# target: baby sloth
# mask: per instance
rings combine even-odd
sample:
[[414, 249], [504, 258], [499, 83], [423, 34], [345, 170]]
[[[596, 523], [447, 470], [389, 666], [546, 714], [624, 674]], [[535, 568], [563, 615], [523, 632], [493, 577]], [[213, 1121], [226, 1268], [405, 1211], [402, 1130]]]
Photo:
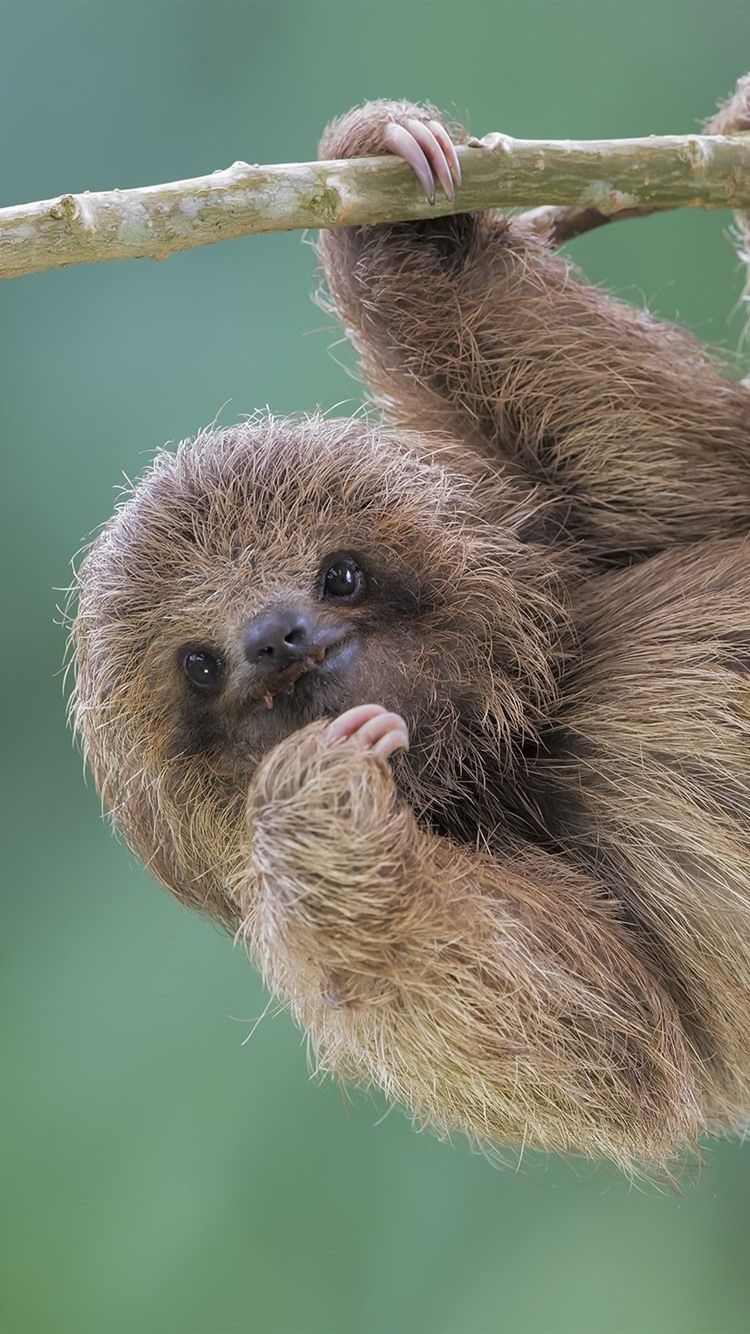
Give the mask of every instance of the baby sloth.
[[[155, 874], [182, 902], [213, 915], [246, 942], [268, 985], [311, 1036], [322, 1069], [381, 1088], [441, 1131], [461, 1130], [476, 1140], [609, 1156], [627, 1168], [670, 1161], [704, 1133], [741, 1129], [750, 1103], [750, 394], [722, 376], [689, 336], [580, 282], [524, 220], [461, 214], [431, 221], [326, 232], [319, 243], [330, 292], [390, 428], [355, 420], [258, 418], [230, 430], [211, 430], [157, 458], [92, 546], [80, 569], [74, 716], [99, 787], [117, 826]], [[401, 102], [373, 102], [329, 126], [319, 150], [324, 158], [396, 153], [412, 164], [428, 192], [460, 188], [459, 160], [440, 113]], [[736, 94], [735, 123], [748, 112], [746, 93]]]

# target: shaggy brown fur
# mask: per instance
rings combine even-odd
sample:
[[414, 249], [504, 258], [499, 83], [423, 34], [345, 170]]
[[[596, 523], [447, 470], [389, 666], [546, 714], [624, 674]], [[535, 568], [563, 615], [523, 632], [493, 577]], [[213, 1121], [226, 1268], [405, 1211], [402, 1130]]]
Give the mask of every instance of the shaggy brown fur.
[[[739, 1129], [750, 1107], [750, 400], [686, 335], [585, 285], [532, 234], [500, 217], [462, 215], [437, 221], [324, 234], [319, 246], [331, 292], [392, 430], [353, 421], [260, 418], [232, 430], [208, 432], [157, 459], [89, 551], [80, 573], [74, 712], [97, 781], [116, 823], [154, 872], [185, 903], [209, 912], [246, 939], [269, 985], [310, 1033], [322, 1067], [354, 1081], [373, 1081], [434, 1126], [489, 1140], [608, 1155], [625, 1166], [668, 1161], [704, 1132]], [[321, 649], [270, 688], [246, 647], [248, 627], [279, 606], [311, 621]], [[411, 748], [388, 763], [353, 745], [329, 743], [326, 720], [369, 700], [402, 714], [410, 728]], [[375, 103], [350, 113], [324, 134], [323, 156], [379, 153], [388, 121], [437, 114], [402, 103]], [[345, 606], [322, 595], [321, 574], [336, 553], [351, 553], [367, 578], [367, 596]], [[226, 663], [220, 688], [201, 694], [183, 675], [185, 650], [209, 644]]]

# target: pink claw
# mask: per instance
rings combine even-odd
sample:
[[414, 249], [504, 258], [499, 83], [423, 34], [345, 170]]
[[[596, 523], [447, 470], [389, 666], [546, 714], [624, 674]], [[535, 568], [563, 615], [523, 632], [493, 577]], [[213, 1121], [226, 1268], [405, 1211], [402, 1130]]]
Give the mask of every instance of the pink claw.
[[409, 749], [409, 735], [406, 723], [398, 714], [390, 712], [377, 705], [362, 705], [349, 710], [337, 718], [328, 727], [327, 740], [332, 741], [347, 740], [368, 751], [377, 757], [387, 759], [397, 749]]
[[450, 168], [442, 147], [429, 125], [411, 118], [406, 121], [406, 127], [423, 150], [424, 154], [434, 173], [437, 177], [447, 198], [451, 201], [455, 196], [455, 190]]
[[429, 203], [435, 204], [435, 183], [431, 167], [420, 145], [409, 131], [394, 122], [387, 127], [385, 138], [386, 146], [396, 155], [402, 158], [413, 170], [421, 184]]
[[372, 719], [354, 734], [354, 740], [379, 758], [389, 758], [392, 753], [398, 749], [408, 750], [409, 741], [407, 728], [403, 719], [395, 713], [386, 712]]
[[437, 120], [431, 120], [425, 123], [409, 117], [402, 126], [393, 121], [386, 129], [385, 142], [388, 149], [407, 163], [415, 173], [430, 203], [434, 205], [436, 194], [436, 176], [446, 197], [450, 200], [454, 200], [456, 188], [461, 185], [461, 169], [456, 151], [449, 134]]
[[328, 741], [335, 741], [349, 737], [371, 719], [383, 713], [383, 707], [375, 704], [367, 704], [354, 707], [335, 718], [329, 726], [327, 733]]
[[462, 184], [462, 176], [460, 164], [455, 146], [445, 127], [439, 121], [431, 120], [427, 123], [435, 138], [442, 149], [449, 165], [451, 174], [457, 188]]

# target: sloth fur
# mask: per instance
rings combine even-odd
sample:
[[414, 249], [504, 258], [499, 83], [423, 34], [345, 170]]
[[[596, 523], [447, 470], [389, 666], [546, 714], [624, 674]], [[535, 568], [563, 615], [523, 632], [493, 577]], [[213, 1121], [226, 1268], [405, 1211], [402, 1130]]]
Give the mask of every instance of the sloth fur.
[[[98, 785], [118, 827], [154, 873], [183, 903], [212, 915], [245, 940], [268, 985], [310, 1034], [321, 1069], [380, 1088], [441, 1131], [461, 1130], [474, 1139], [609, 1156], [627, 1168], [669, 1162], [703, 1134], [741, 1129], [750, 1107], [750, 398], [685, 334], [584, 284], [525, 224], [495, 215], [463, 215], [425, 222], [327, 232], [319, 244], [331, 296], [389, 428], [355, 420], [257, 418], [230, 430], [211, 430], [158, 457], [88, 551], [79, 574], [73, 715]], [[351, 651], [308, 662], [286, 691], [269, 694], [243, 650], [248, 627], [279, 605], [312, 619], [317, 632]], [[362, 702], [378, 702], [407, 720], [411, 748], [389, 761], [326, 739], [327, 720]], [[323, 157], [382, 153], [387, 123], [437, 112], [384, 101], [353, 111], [325, 131]], [[351, 554], [367, 577], [367, 595], [354, 606], [323, 598], [319, 574], [335, 552]], [[181, 667], [191, 645], [213, 645], [226, 665], [221, 689], [200, 693]], [[739, 127], [749, 102], [742, 84], [720, 128]]]

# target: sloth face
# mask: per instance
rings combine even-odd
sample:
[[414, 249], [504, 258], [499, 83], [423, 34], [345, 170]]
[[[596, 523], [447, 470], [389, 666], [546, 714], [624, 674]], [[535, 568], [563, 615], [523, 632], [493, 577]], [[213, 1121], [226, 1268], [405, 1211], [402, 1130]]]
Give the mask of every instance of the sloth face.
[[[233, 646], [234, 673], [227, 653], [217, 646], [190, 646], [179, 655], [186, 679], [202, 698], [218, 698], [222, 692], [232, 689], [251, 702], [261, 699], [269, 711], [280, 699], [292, 696], [299, 685], [298, 696], [319, 694], [321, 685], [338, 670], [339, 679], [352, 666], [360, 646], [357, 623], [352, 616], [330, 614], [331, 609], [353, 607], [364, 602], [370, 593], [370, 580], [355, 556], [343, 553], [324, 559], [315, 589], [299, 596], [282, 598], [267, 606], [239, 628], [239, 643]], [[232, 680], [238, 660], [241, 666], [240, 683]]]
[[548, 679], [547, 572], [543, 566], [541, 592], [528, 573], [537, 568], [513, 530], [522, 520], [507, 502], [507, 521], [497, 526], [483, 519], [472, 483], [436, 463], [419, 442], [353, 421], [263, 419], [229, 431], [210, 432], [159, 457], [93, 544], [80, 569], [78, 609], [72, 639], [77, 678], [72, 710], [100, 791], [118, 826], [168, 886], [190, 901], [193, 881], [230, 854], [249, 784], [260, 758], [280, 740], [316, 719], [334, 716], [359, 703], [377, 703], [402, 714], [410, 727], [411, 750], [395, 764], [398, 782], [414, 806], [424, 808], [482, 781], [482, 754], [500, 750], [513, 729], [523, 728], [539, 682]]
[[424, 651], [418, 637], [418, 624], [433, 610], [429, 592], [405, 562], [397, 569], [372, 542], [353, 551], [326, 551], [324, 532], [317, 543], [308, 541], [306, 569], [300, 563], [291, 570], [284, 558], [274, 556], [270, 569], [257, 564], [248, 582], [240, 615], [232, 607], [208, 639], [198, 633], [178, 647], [173, 665], [176, 738], [186, 755], [207, 754], [220, 770], [237, 773], [252, 770], [261, 755], [281, 738], [319, 717], [331, 717], [371, 698], [416, 712], [415, 672]]

